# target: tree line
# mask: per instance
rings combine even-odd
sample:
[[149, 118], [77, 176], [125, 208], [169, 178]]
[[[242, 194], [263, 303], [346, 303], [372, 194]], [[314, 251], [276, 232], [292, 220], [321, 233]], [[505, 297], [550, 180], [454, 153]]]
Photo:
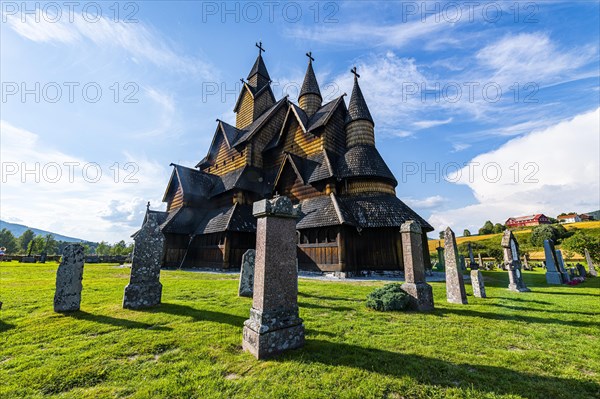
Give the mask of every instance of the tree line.
[[[64, 241], [55, 239], [54, 235], [50, 234], [43, 235], [34, 233], [31, 229], [26, 230], [21, 236], [17, 237], [8, 229], [4, 228], [0, 232], [0, 247], [6, 248], [5, 253], [9, 255], [17, 255], [40, 254], [44, 253], [48, 255], [61, 255], [65, 247], [73, 242]], [[132, 253], [133, 249], [133, 243], [128, 244], [123, 240], [113, 244], [103, 241], [99, 243], [95, 242], [83, 242], [85, 255], [128, 255]]]

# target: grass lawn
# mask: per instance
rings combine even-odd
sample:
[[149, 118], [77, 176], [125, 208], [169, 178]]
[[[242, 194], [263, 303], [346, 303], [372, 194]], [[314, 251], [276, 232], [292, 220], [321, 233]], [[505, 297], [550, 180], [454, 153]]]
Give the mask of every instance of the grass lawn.
[[430, 313], [379, 313], [364, 307], [364, 297], [383, 282], [329, 282], [301, 279], [299, 283], [299, 305], [306, 329], [306, 346], [269, 361], [258, 361], [241, 350], [242, 325], [249, 314], [251, 299], [237, 297], [237, 278], [231, 275], [162, 271], [163, 305], [145, 312], [121, 309], [123, 290], [128, 281], [129, 269], [107, 264], [85, 266], [82, 310], [66, 316], [52, 312], [56, 264], [34, 265], [0, 263], [0, 299], [5, 303], [0, 313], [0, 398], [50, 397], [73, 398], [129, 397], [134, 398], [406, 398], [600, 398], [600, 278], [590, 279], [578, 286], [547, 286], [542, 271], [523, 273], [531, 293], [507, 292], [507, 272], [484, 272], [488, 299], [474, 298], [468, 284], [469, 305], [447, 304], [444, 283], [432, 283], [437, 309]]

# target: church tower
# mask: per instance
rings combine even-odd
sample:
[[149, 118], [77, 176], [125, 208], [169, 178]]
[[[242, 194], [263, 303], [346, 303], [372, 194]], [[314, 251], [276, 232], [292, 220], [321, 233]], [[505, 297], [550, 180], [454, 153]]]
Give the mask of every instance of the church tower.
[[309, 118], [321, 107], [322, 102], [322, 98], [318, 83], [312, 66], [312, 62], [314, 59], [311, 52], [306, 54], [309, 59], [308, 65], [304, 80], [298, 98], [300, 108], [305, 111], [305, 112]]
[[258, 56], [252, 68], [247, 77], [247, 81], [242, 80], [242, 88], [234, 109], [236, 116], [236, 128], [243, 129], [253, 122], [265, 111], [275, 103], [275, 98], [270, 85], [271, 82], [270, 77], [261, 54], [265, 51], [262, 46], [262, 41], [256, 44], [259, 50]]
[[359, 75], [354, 67], [351, 71], [354, 75], [354, 84], [348, 108], [348, 116], [346, 123], [347, 147], [350, 148], [360, 144], [375, 146], [374, 129], [374, 123], [366, 103], [358, 82]]

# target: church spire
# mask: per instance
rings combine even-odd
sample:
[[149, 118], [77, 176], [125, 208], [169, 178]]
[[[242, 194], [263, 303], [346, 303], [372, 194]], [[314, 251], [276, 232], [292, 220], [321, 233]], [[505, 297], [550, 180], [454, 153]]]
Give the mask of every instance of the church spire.
[[262, 42], [258, 42], [260, 43], [256, 43], [256, 47], [260, 50], [257, 58], [251, 70], [248, 75], [247, 79], [249, 84], [255, 88], [258, 89], [262, 88], [265, 84], [270, 84], [270, 77], [263, 59], [261, 54], [266, 51], [262, 46]]
[[354, 84], [348, 108], [348, 115], [346, 123], [347, 147], [351, 147], [362, 144], [375, 146], [374, 131], [374, 122], [368, 108], [358, 82], [359, 75], [355, 66], [351, 71], [354, 75]]
[[305, 53], [309, 60], [305, 76], [299, 95], [298, 99], [300, 107], [304, 110], [309, 117], [313, 115], [321, 106], [322, 102], [322, 98], [319, 86], [312, 66], [312, 62], [314, 59], [311, 52]]
[[354, 121], [361, 120], [365, 120], [369, 121], [374, 124], [373, 120], [370, 113], [360, 87], [358, 83], [358, 79], [360, 76], [357, 72], [356, 66], [351, 71], [354, 75], [354, 84], [350, 100], [348, 109], [349, 117], [347, 123]]

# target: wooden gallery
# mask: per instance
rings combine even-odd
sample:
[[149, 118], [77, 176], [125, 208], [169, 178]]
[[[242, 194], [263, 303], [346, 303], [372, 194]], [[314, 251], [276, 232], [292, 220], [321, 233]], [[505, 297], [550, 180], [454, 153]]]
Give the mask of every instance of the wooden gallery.
[[[242, 255], [247, 249], [255, 247], [256, 220], [252, 215], [252, 204], [256, 201], [278, 195], [288, 196], [295, 204], [302, 204], [297, 224], [298, 261], [300, 270], [336, 272], [341, 276], [355, 275], [368, 270], [392, 271], [403, 270], [402, 249], [399, 227], [407, 220], [416, 220], [426, 232], [434, 230], [427, 222], [396, 197], [396, 180], [375, 146], [374, 123], [358, 83], [359, 76], [354, 68], [354, 85], [347, 108], [343, 95], [325, 104], [314, 72], [310, 52], [306, 73], [296, 105], [286, 97], [277, 101], [272, 91], [270, 78], [259, 47], [259, 54], [242, 88], [234, 108], [236, 115], [235, 127], [217, 119], [215, 133], [207, 155], [193, 168], [172, 164], [173, 170], [163, 198], [167, 205], [166, 212], [147, 210], [156, 214], [166, 239], [163, 267], [239, 269]], [[429, 261], [427, 237], [423, 234], [423, 248], [426, 265]]]

